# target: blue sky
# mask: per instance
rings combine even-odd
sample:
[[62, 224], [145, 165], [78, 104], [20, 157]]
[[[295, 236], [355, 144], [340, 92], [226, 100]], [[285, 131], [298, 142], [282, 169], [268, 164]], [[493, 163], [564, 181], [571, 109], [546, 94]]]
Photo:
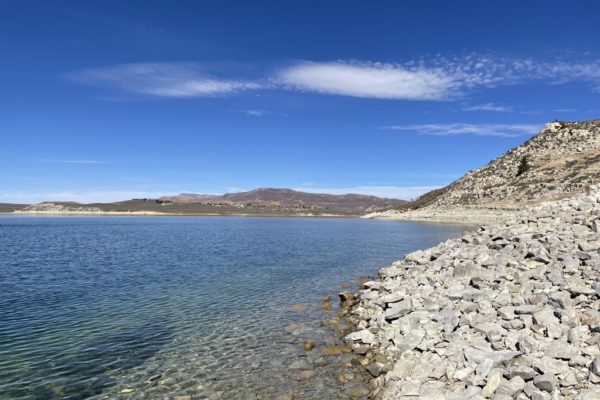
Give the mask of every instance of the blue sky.
[[318, 1], [21, 1], [0, 0], [0, 202], [35, 202], [46, 200], [105, 201], [185, 192], [220, 193], [263, 187], [282, 187], [338, 193], [353, 192], [408, 198], [448, 183], [521, 143], [553, 119], [580, 120], [600, 118], [600, 1], [417, 1], [412, 2]]

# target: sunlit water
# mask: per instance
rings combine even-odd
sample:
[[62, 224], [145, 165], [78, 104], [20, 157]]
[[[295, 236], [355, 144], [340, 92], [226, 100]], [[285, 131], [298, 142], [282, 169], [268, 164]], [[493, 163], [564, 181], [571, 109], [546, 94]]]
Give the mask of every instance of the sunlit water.
[[[335, 308], [328, 312], [322, 309], [322, 297], [332, 295], [334, 306], [342, 284], [355, 284], [360, 276], [374, 276], [377, 270], [415, 249], [428, 247], [464, 231], [466, 227], [350, 219], [243, 218], [194, 217], [24, 217], [0, 215], [0, 399], [165, 398], [190, 394], [192, 399], [273, 399], [282, 396], [310, 399], [346, 398], [366, 377], [357, 370], [348, 384], [336, 379], [344, 365], [351, 365], [352, 354], [323, 358], [319, 349], [338, 343], [341, 335], [322, 322], [335, 317]], [[318, 347], [308, 353], [301, 344], [312, 339]], [[299, 376], [299, 372], [315, 370], [315, 377]]]

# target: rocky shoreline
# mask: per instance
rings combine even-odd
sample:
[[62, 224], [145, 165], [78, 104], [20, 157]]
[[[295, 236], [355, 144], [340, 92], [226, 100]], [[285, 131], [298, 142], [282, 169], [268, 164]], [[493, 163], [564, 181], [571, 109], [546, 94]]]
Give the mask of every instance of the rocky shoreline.
[[366, 282], [363, 289], [354, 296], [347, 293], [341, 294], [342, 300], [352, 304], [349, 315], [357, 330], [344, 337], [355, 353], [365, 355], [363, 364], [372, 376], [372, 397], [382, 399], [557, 399], [600, 400], [600, 190], [592, 186], [591, 194], [526, 210], [456, 239], [449, 240], [433, 248], [412, 253], [379, 272], [379, 280]]
[[427, 208], [411, 210], [390, 210], [371, 213], [363, 216], [360, 218], [372, 219], [410, 221], [457, 224], [480, 225], [499, 223], [508, 219], [514, 218], [517, 214], [517, 210], [505, 209], [494, 209], [454, 207], [441, 208], [427, 207]]

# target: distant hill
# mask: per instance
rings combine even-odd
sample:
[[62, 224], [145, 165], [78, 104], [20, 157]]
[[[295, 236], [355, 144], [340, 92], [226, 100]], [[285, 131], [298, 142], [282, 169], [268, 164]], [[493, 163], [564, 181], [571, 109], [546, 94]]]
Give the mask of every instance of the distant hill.
[[446, 207], [472, 207], [517, 208], [542, 201], [563, 199], [585, 191], [589, 185], [600, 183], [600, 120], [578, 122], [554, 122], [549, 124], [537, 135], [528, 141], [494, 160], [484, 167], [470, 172], [448, 186], [425, 194], [413, 201], [406, 204], [401, 208]]
[[158, 199], [178, 203], [200, 203], [243, 204], [247, 203], [259, 205], [266, 205], [286, 207], [342, 208], [356, 210], [366, 210], [391, 207], [406, 203], [402, 200], [381, 198], [380, 197], [357, 194], [346, 194], [340, 195], [312, 193], [297, 191], [289, 189], [267, 188], [259, 188], [250, 191], [217, 195], [189, 194], [182, 194], [175, 196], [168, 196]]
[[6, 213], [11, 212], [22, 209], [28, 206], [29, 205], [22, 204], [2, 203], [0, 203], [0, 213]]

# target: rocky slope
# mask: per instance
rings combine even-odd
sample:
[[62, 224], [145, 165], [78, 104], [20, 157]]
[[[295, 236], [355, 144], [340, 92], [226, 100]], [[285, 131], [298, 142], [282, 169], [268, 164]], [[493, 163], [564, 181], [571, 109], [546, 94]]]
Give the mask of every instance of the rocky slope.
[[507, 222], [488, 226], [430, 249], [409, 254], [405, 259], [379, 271], [380, 280], [367, 282], [351, 312], [357, 330], [345, 337], [357, 354], [366, 354], [363, 364], [373, 376], [374, 394], [382, 399], [556, 399], [600, 400], [600, 228], [600, 190], [592, 186], [592, 194], [523, 211], [518, 217]]
[[557, 200], [583, 192], [586, 187], [600, 182], [600, 120], [580, 122], [556, 122], [548, 124], [538, 135], [482, 168], [470, 172], [444, 189], [429, 193], [416, 200], [410, 207], [457, 207], [519, 208], [526, 204], [532, 204], [547, 200]]

